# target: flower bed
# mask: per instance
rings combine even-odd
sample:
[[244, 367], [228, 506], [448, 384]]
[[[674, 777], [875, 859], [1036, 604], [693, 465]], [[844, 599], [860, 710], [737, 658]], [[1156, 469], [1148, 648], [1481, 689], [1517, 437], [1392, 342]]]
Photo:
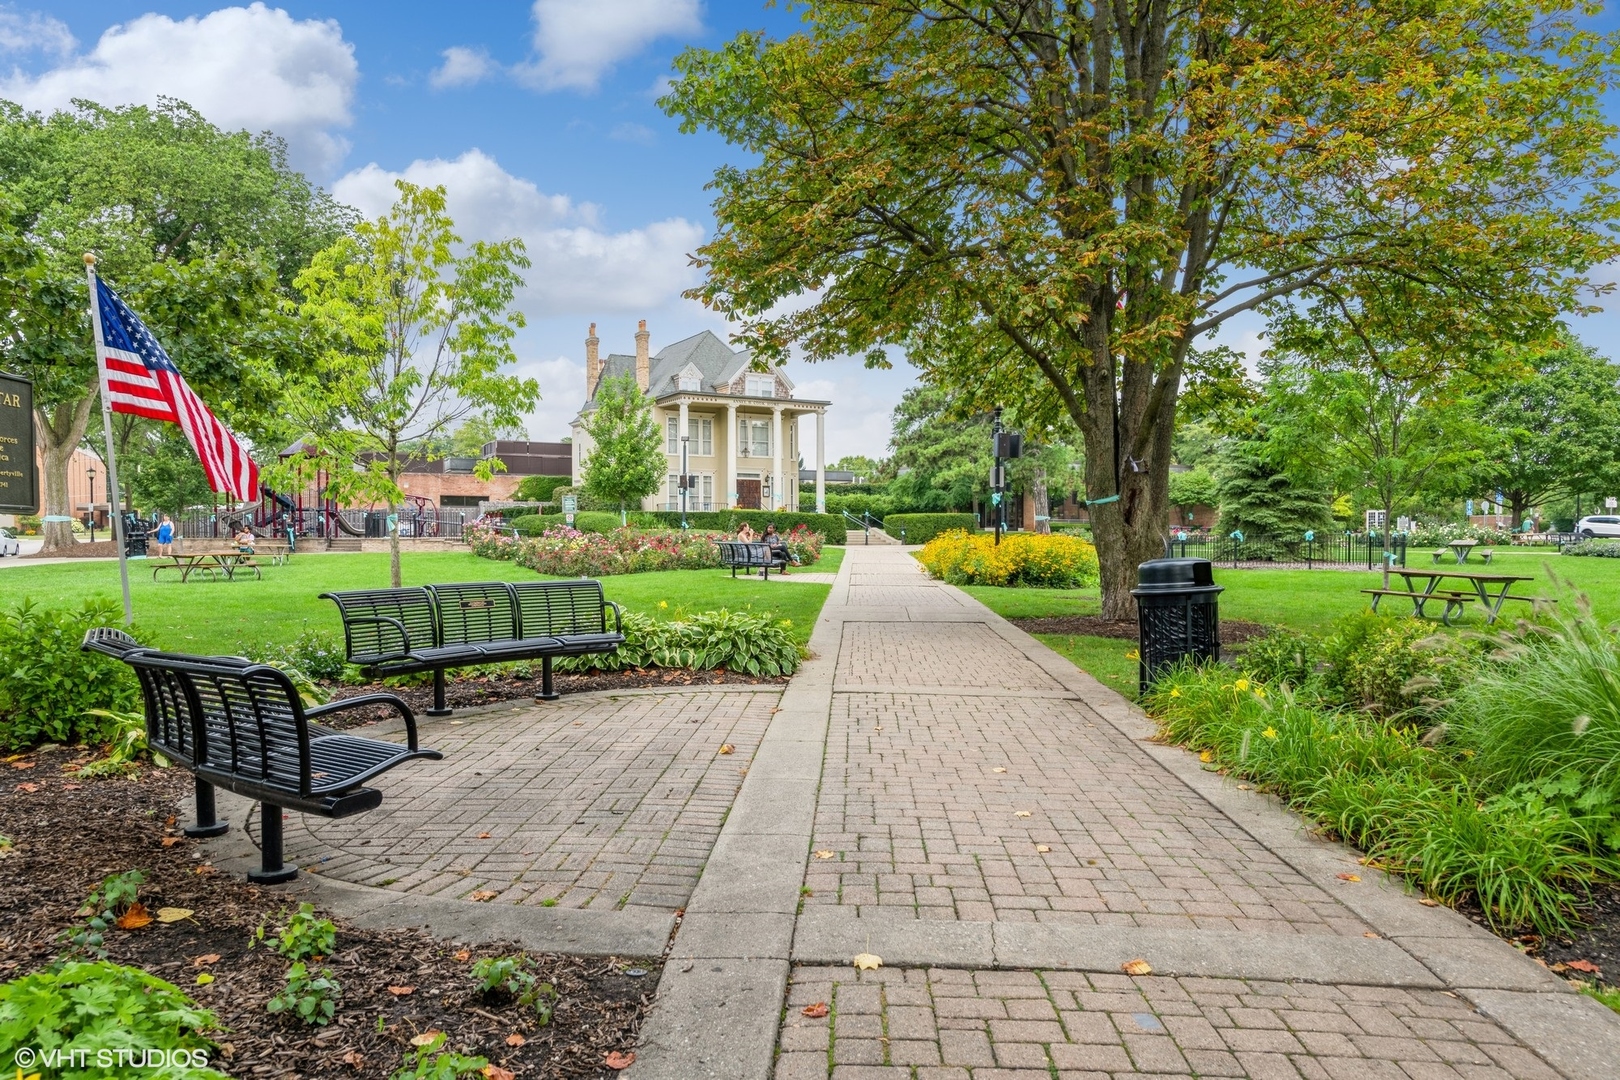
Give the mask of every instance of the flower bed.
[[[598, 577], [655, 571], [714, 568], [722, 566], [717, 541], [733, 539], [723, 534], [688, 530], [652, 530], [629, 527], [605, 533], [586, 533], [560, 525], [530, 537], [512, 537], [484, 529], [467, 530], [468, 545], [478, 556], [512, 561], [546, 575]], [[823, 537], [800, 524], [787, 534], [789, 550], [806, 566], [819, 560]]]
[[1003, 535], [999, 546], [989, 534], [972, 534], [962, 530], [952, 530], [931, 539], [917, 556], [931, 576], [955, 584], [1027, 587], [1072, 588], [1094, 585], [1099, 581], [1099, 566], [1094, 546], [1075, 536], [1015, 533]]

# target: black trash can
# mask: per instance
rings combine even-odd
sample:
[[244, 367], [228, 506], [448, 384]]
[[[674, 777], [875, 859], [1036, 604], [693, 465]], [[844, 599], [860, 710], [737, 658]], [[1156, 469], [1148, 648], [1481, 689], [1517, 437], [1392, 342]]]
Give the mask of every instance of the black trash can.
[[1131, 591], [1139, 608], [1139, 692], [1145, 693], [1161, 672], [1187, 657], [1201, 662], [1219, 660], [1218, 595], [1224, 588], [1213, 583], [1211, 561], [1197, 558], [1166, 558], [1143, 562], [1138, 569], [1139, 585]]

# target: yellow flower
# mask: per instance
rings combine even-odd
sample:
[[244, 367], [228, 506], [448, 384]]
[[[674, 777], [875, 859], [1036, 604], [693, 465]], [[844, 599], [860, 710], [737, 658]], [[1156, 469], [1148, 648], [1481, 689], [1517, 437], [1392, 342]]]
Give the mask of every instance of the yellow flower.
[[1262, 733], [1263, 737], [1274, 740], [1278, 737], [1278, 733], [1274, 727], [1267, 727]]
[[1181, 695], [1179, 688], [1172, 687], [1168, 695], [1172, 698], [1179, 698]]
[[1265, 699], [1265, 691], [1263, 686], [1256, 685], [1253, 690], [1254, 696], [1258, 699]]
[[1125, 658], [1129, 660], [1139, 660], [1140, 658], [1139, 650], [1130, 650], [1125, 654]]
[[1243, 692], [1250, 689], [1250, 682], [1245, 678], [1238, 678], [1233, 684], [1233, 688], [1239, 692]]
[[667, 601], [660, 600], [657, 606], [661, 609], [667, 609], [668, 606]]

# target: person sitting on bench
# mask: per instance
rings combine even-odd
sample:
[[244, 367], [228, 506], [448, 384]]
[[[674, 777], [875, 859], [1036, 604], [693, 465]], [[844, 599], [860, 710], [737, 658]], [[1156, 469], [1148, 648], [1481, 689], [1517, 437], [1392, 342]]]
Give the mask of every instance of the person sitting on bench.
[[240, 533], [236, 534], [235, 541], [239, 554], [250, 555], [255, 553], [256, 536], [245, 524]]
[[768, 524], [762, 540], [769, 548], [773, 565], [779, 565], [781, 574], [785, 576], [789, 573], [787, 568], [792, 559], [786, 539], [777, 530], [775, 524]]

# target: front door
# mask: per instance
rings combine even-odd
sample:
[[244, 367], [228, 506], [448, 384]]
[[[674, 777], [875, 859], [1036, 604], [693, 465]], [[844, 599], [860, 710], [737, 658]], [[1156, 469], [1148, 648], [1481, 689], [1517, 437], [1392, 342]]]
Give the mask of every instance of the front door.
[[738, 509], [761, 509], [761, 481], [757, 479], [739, 479], [737, 481]]

